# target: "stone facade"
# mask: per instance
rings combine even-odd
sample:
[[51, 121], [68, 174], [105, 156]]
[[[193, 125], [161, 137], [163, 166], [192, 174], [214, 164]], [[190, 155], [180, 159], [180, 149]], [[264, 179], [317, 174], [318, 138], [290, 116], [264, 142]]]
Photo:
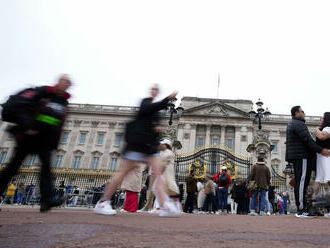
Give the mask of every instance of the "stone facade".
[[[115, 170], [121, 150], [124, 144], [124, 136], [125, 123], [133, 118], [137, 110], [137, 107], [114, 106], [81, 104], [70, 104], [68, 119], [65, 125], [62, 139], [53, 159], [53, 166], [60, 168], [99, 169], [110, 170]], [[176, 130], [177, 140], [181, 142], [183, 148], [177, 153], [191, 153], [196, 149], [202, 146], [217, 145], [231, 149], [236, 154], [248, 156], [247, 148], [252, 142], [257, 125], [250, 120], [248, 114], [254, 104], [249, 100], [232, 100], [186, 97], [182, 97], [181, 102], [184, 112], [181, 118], [175, 118], [173, 126]], [[291, 117], [287, 115], [277, 115], [271, 115], [268, 120], [263, 121], [263, 129], [269, 136], [270, 140], [275, 147], [271, 154], [270, 160], [280, 173], [285, 167], [285, 150], [286, 126]], [[8, 161], [13, 152], [13, 139], [5, 130], [9, 124], [0, 121], [0, 159], [2, 164]], [[320, 121], [320, 117], [306, 117], [308, 125], [312, 132]], [[39, 161], [30, 156], [26, 160], [24, 164], [32, 166], [37, 165]], [[169, 113], [162, 112], [164, 124], [168, 123]]]

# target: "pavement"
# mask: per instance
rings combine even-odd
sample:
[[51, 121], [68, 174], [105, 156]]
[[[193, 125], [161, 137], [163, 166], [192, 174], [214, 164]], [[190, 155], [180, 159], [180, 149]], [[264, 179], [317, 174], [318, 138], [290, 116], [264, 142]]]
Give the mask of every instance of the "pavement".
[[311, 219], [298, 219], [292, 215], [286, 216], [252, 216], [230, 215], [207, 215], [185, 214], [178, 218], [161, 218], [156, 215], [145, 213], [121, 213], [115, 216], [96, 215], [90, 210], [76, 210], [58, 209], [45, 213], [40, 213], [37, 208], [24, 208], [2, 208], [0, 215], [0, 247], [30, 248], [49, 247], [60, 248], [83, 247], [103, 248], [110, 247], [193, 247], [224, 247], [228, 248], [237, 247], [252, 248], [267, 247], [330, 247], [330, 220], [323, 217]]

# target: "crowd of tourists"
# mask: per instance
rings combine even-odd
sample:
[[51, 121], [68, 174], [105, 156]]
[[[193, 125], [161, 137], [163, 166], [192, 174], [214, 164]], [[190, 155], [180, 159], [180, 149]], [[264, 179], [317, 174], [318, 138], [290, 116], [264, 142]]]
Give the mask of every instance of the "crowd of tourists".
[[[188, 176], [184, 185], [177, 185], [175, 178], [174, 160], [175, 156], [175, 148], [170, 140], [165, 138], [160, 142], [161, 135], [167, 128], [161, 124], [159, 111], [166, 109], [170, 101], [175, 99], [178, 92], [174, 92], [159, 102], [154, 101], [159, 93], [159, 88], [156, 83], [151, 89], [149, 97], [143, 99], [134, 119], [126, 124], [125, 137], [125, 145], [121, 153], [120, 168], [116, 175], [99, 190], [102, 194], [88, 198], [89, 202], [95, 203], [94, 212], [98, 214], [111, 215], [117, 214], [116, 207], [120, 207], [125, 196], [123, 211], [134, 212], [139, 211], [155, 211], [162, 217], [178, 217], [183, 213], [205, 212], [218, 214], [228, 212], [240, 214], [261, 215], [267, 215], [278, 212], [282, 214], [290, 212], [288, 207], [290, 199], [287, 192], [280, 192], [276, 193], [271, 185], [271, 174], [263, 156], [258, 157], [258, 161], [253, 165], [250, 178], [246, 181], [239, 180], [234, 183], [225, 166], [215, 175], [207, 175], [205, 181], [196, 182], [193, 170]], [[67, 90], [71, 85], [71, 78], [67, 75], [62, 75], [54, 86], [44, 86], [25, 89], [14, 95], [3, 105], [2, 114], [2, 120], [15, 124], [8, 131], [15, 137], [16, 145], [14, 154], [9, 164], [0, 170], [0, 192], [5, 192], [5, 200], [10, 203], [27, 204], [35, 197], [40, 196], [40, 211], [45, 212], [54, 207], [60, 206], [66, 203], [73, 206], [77, 205], [82, 192], [78, 187], [70, 183], [66, 186], [62, 181], [59, 187], [55, 188], [50, 165], [51, 152], [57, 149], [60, 137], [67, 113], [69, 94]], [[293, 184], [297, 212], [296, 216], [300, 218], [313, 218], [316, 214], [308, 194], [312, 170], [316, 170], [316, 183], [320, 185], [330, 183], [330, 113], [325, 113], [319, 126], [315, 131], [318, 138], [314, 141], [305, 123], [305, 114], [299, 105], [291, 109], [292, 118], [287, 127], [286, 154], [286, 160], [294, 170], [294, 180]], [[41, 161], [40, 181], [38, 194], [34, 185], [24, 186], [21, 182], [18, 186], [13, 183], [9, 184], [18, 171], [23, 161], [28, 154], [38, 154]], [[148, 181], [142, 189], [142, 165], [146, 165], [149, 169]], [[318, 195], [317, 186], [312, 194], [314, 198]], [[89, 189], [88, 195], [96, 189]], [[119, 187], [123, 192], [118, 192]], [[324, 215], [329, 218], [329, 213]]]

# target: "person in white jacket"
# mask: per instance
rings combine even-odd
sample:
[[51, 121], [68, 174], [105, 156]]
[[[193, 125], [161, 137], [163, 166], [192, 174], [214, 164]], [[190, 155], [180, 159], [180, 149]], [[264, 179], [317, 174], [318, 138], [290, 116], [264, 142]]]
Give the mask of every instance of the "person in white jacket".
[[206, 196], [204, 192], [205, 187], [203, 183], [199, 181], [198, 180], [197, 185], [198, 196], [197, 199], [197, 205], [199, 213], [203, 212], [202, 211], [203, 206], [205, 199]]
[[172, 150], [172, 143], [169, 139], [165, 139], [160, 142], [160, 153], [163, 163], [164, 169], [163, 174], [167, 188], [167, 192], [170, 197], [174, 200], [177, 207], [181, 212], [182, 208], [179, 198], [180, 192], [177, 184], [175, 178], [175, 167], [174, 163], [175, 155]]

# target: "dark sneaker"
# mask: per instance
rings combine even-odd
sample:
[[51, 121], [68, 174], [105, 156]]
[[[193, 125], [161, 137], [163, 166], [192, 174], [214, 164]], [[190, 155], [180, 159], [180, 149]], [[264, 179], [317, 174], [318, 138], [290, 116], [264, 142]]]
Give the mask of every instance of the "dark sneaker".
[[50, 210], [51, 208], [61, 206], [65, 201], [65, 199], [57, 199], [59, 200], [54, 200], [46, 202], [42, 202], [40, 206], [40, 212], [45, 212]]

